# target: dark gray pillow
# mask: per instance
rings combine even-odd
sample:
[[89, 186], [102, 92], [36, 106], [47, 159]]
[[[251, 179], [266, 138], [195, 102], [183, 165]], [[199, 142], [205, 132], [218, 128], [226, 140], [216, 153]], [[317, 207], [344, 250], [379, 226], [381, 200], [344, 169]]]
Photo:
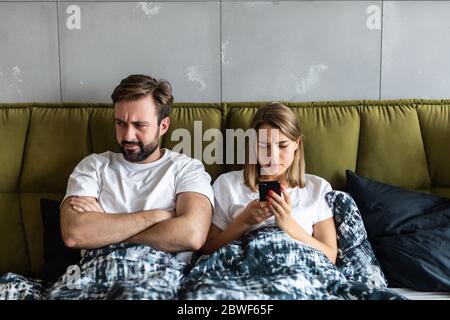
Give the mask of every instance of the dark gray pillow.
[[351, 171], [347, 171], [347, 190], [352, 196], [361, 212], [370, 243], [391, 287], [402, 287], [422, 291], [450, 291], [450, 199], [443, 198], [412, 191], [368, 179], [357, 175]]
[[43, 245], [44, 253], [44, 258], [43, 275], [42, 280], [47, 283], [53, 283], [64, 273], [69, 265], [76, 264], [81, 259], [80, 250], [68, 248], [64, 243], [61, 236], [60, 223], [60, 209], [59, 209], [61, 202], [53, 200], [42, 198], [40, 202], [44, 234], [44, 241]]

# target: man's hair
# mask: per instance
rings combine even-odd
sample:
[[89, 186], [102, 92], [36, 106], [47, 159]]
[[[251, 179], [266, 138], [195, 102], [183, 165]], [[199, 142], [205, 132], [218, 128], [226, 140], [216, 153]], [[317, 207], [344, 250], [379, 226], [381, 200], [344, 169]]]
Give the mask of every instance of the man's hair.
[[114, 104], [121, 101], [135, 101], [147, 95], [152, 96], [157, 106], [158, 124], [160, 124], [162, 120], [169, 115], [173, 101], [172, 88], [169, 82], [165, 80], [156, 80], [156, 79], [146, 75], [137, 74], [133, 74], [121, 80], [120, 84], [115, 88], [111, 96]]

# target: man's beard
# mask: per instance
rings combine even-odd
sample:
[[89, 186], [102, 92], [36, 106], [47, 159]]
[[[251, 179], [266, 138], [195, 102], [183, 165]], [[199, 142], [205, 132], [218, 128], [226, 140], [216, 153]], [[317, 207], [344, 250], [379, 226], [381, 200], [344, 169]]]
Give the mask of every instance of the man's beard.
[[[153, 154], [158, 147], [159, 145], [159, 136], [158, 136], [153, 143], [151, 143], [145, 146], [139, 141], [129, 141], [123, 140], [120, 145], [120, 148], [123, 155], [125, 159], [126, 160], [130, 162], [140, 162], [145, 160]], [[133, 145], [135, 145], [139, 147], [139, 151], [136, 151], [126, 150], [125, 147], [126, 144]]]

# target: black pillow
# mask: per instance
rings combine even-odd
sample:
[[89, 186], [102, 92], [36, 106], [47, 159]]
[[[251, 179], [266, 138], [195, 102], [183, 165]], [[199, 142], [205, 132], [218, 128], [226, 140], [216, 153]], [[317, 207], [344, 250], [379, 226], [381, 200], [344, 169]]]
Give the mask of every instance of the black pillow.
[[386, 277], [390, 287], [400, 287], [423, 291], [450, 291], [450, 199], [427, 195], [365, 178], [347, 170], [347, 183], [346, 190], [353, 198], [360, 210], [367, 233], [369, 241]]
[[75, 264], [81, 259], [80, 250], [68, 248], [64, 243], [61, 236], [60, 223], [60, 209], [59, 209], [61, 202], [53, 200], [42, 198], [40, 202], [44, 234], [44, 257], [43, 280], [48, 283], [53, 283], [64, 273], [69, 265]]

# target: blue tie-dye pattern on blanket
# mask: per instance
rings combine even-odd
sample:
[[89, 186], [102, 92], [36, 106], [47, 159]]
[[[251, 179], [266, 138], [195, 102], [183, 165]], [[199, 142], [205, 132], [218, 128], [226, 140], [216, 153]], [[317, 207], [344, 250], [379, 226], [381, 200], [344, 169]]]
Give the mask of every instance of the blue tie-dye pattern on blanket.
[[78, 264], [69, 267], [64, 275], [54, 284], [48, 288], [44, 288], [42, 282], [29, 279], [19, 275], [11, 273], [4, 275], [0, 280], [0, 299], [118, 299], [122, 300], [129, 299], [152, 299], [165, 300], [176, 299], [184, 273], [186, 272], [187, 264], [179, 261], [174, 254], [158, 251], [148, 246], [127, 244], [122, 243], [98, 249], [88, 250]]
[[207, 256], [202, 256], [197, 262], [192, 270], [184, 280], [180, 296], [185, 299], [407, 299], [387, 288], [387, 282], [369, 243], [360, 213], [353, 199], [346, 193], [338, 191], [331, 191], [325, 197], [334, 214], [338, 244], [338, 253], [336, 265], [333, 265], [323, 253], [291, 238], [276, 226], [268, 227], [254, 231], [241, 240], [232, 243]]
[[336, 226], [338, 245], [338, 254], [336, 265], [332, 264], [323, 253], [291, 238], [277, 227], [273, 226], [257, 230], [209, 255], [200, 257], [189, 272], [188, 266], [177, 259], [175, 255], [155, 250], [148, 246], [125, 244], [112, 245], [104, 248], [89, 250], [77, 265], [71, 266], [61, 278], [50, 287], [44, 287], [41, 281], [29, 279], [13, 273], [9, 273], [0, 278], [0, 299], [203, 299], [403, 299], [405, 298], [386, 288], [387, 284], [381, 269], [370, 246], [359, 211], [352, 198], [347, 194], [336, 190], [326, 194], [326, 199], [333, 210]]
[[346, 275], [348, 268], [340, 269], [333, 264], [323, 253], [311, 247], [294, 240], [277, 227], [266, 227], [248, 234], [244, 240], [235, 241], [210, 255], [200, 257], [195, 266], [184, 280], [180, 297], [184, 299], [235, 299], [239, 300], [248, 299], [341, 299], [402, 299], [402, 297], [388, 289], [354, 281], [355, 276], [353, 273]]

